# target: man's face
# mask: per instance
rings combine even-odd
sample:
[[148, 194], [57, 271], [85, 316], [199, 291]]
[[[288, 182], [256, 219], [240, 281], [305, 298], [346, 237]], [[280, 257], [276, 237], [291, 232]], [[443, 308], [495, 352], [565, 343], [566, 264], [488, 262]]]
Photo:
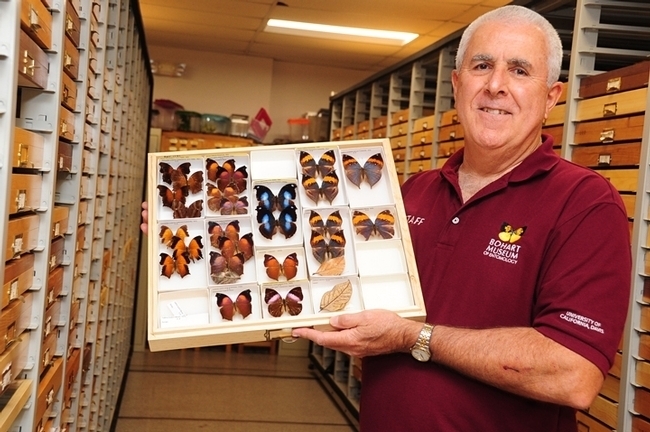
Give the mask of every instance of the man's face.
[[517, 150], [537, 143], [543, 121], [560, 96], [561, 88], [557, 83], [548, 90], [547, 85], [547, 66], [548, 50], [542, 31], [530, 25], [497, 22], [485, 24], [476, 30], [468, 45], [461, 69], [453, 72], [452, 79], [459, 119], [464, 126], [467, 146], [476, 145], [485, 149]]

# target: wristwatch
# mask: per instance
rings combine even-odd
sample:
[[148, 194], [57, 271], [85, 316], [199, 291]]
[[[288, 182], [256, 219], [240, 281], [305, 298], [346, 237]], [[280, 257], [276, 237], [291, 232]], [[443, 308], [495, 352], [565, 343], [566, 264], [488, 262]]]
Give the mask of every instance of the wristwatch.
[[414, 346], [410, 350], [412, 356], [417, 360], [421, 362], [428, 362], [431, 357], [430, 347], [429, 346], [434, 326], [433, 324], [425, 323], [422, 329]]

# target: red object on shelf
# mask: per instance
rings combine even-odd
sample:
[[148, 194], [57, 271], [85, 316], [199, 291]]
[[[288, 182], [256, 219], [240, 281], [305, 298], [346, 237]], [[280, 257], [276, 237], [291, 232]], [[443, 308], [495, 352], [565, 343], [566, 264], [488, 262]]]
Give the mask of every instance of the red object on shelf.
[[248, 131], [248, 137], [258, 142], [263, 142], [263, 141], [271, 127], [272, 121], [268, 113], [264, 108], [260, 108], [260, 109], [254, 118], [251, 122]]

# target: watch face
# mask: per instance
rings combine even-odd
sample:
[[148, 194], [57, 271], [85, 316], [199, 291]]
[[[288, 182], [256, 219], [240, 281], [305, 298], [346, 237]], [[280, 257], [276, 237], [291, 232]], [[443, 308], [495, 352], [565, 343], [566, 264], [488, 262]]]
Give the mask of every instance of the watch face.
[[429, 361], [430, 357], [430, 353], [422, 349], [416, 348], [411, 351], [412, 356], [417, 360], [422, 362], [426, 362]]

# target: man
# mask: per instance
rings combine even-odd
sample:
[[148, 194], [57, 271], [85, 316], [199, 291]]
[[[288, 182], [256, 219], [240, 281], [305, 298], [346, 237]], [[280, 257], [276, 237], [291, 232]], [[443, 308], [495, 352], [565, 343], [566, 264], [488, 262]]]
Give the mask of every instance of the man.
[[461, 41], [452, 80], [459, 120], [464, 125], [465, 147], [450, 158], [443, 168], [411, 176], [402, 189], [407, 214], [423, 223], [409, 225], [427, 310], [426, 325], [400, 318], [392, 312], [373, 310], [332, 318], [331, 324], [341, 331], [323, 332], [305, 328], [293, 329], [293, 335], [364, 358], [360, 418], [362, 431], [461, 431], [465, 432], [514, 431], [576, 431], [575, 408], [587, 408], [600, 389], [620, 341], [628, 303], [631, 272], [631, 253], [626, 213], [616, 190], [601, 176], [557, 157], [552, 148], [552, 138], [541, 134], [542, 123], [560, 96], [561, 41], [549, 23], [539, 15], [520, 6], [507, 6], [483, 15], [467, 28]]

